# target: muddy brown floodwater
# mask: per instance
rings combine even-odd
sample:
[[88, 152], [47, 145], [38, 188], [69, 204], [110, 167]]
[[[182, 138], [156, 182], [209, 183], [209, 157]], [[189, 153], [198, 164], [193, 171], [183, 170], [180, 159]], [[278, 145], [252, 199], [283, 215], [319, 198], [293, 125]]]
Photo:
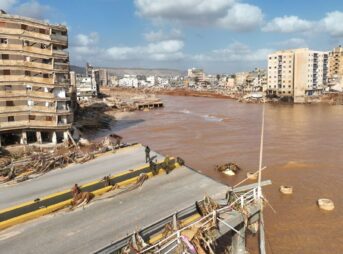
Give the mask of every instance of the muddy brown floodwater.
[[[343, 254], [343, 106], [307, 105], [268, 105], [266, 107], [264, 151], [263, 165], [268, 167], [263, 172], [263, 179], [271, 179], [274, 185], [264, 188], [265, 195], [276, 211], [274, 214], [270, 208], [264, 209], [267, 241], [267, 252], [276, 254], [303, 253], [313, 254], [320, 253]], [[245, 177], [245, 172], [231, 178], [214, 172], [213, 167], [217, 164], [233, 161], [246, 170], [257, 169], [258, 165], [262, 104], [243, 104], [232, 100], [208, 98], [173, 96], [161, 96], [165, 104], [165, 109], [146, 112], [135, 112], [120, 121], [112, 128], [127, 141], [140, 142], [164, 154], [182, 157], [188, 165], [204, 173], [231, 185]], [[331, 212], [322, 212], [315, 203], [319, 197], [327, 197], [335, 202], [335, 210]], [[284, 196], [279, 191], [279, 185], [293, 185], [294, 195]], [[257, 238], [249, 238], [248, 248], [252, 253], [257, 253], [255, 245]]]

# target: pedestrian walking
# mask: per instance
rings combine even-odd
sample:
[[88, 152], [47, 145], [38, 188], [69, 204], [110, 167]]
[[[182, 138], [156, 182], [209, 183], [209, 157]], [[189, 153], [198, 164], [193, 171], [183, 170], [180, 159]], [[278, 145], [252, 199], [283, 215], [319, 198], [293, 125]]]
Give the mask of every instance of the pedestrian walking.
[[146, 163], [150, 161], [150, 149], [148, 145], [145, 149], [146, 161]]

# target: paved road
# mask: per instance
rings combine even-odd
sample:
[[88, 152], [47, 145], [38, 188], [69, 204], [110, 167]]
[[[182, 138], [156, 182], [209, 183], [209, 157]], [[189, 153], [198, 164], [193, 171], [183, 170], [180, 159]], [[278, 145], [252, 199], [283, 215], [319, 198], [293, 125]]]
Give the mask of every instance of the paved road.
[[[6, 208], [12, 206], [28, 201], [34, 200], [35, 198], [44, 196], [56, 192], [71, 188], [75, 183], [82, 184], [104, 177], [106, 175], [118, 173], [130, 169], [136, 168], [145, 164], [145, 147], [139, 146], [132, 148], [128, 148], [122, 151], [118, 151], [117, 153], [101, 157], [83, 164], [72, 165], [66, 168], [54, 170], [42, 176], [35, 179], [10, 186], [0, 186], [0, 209]], [[158, 155], [157, 159], [162, 159], [162, 156], [152, 152], [151, 156]]]
[[188, 206], [207, 195], [213, 195], [217, 198], [223, 198], [227, 187], [220, 184], [208, 178], [185, 167], [173, 171], [169, 174], [154, 177], [146, 181], [141, 188], [120, 195], [113, 198], [90, 203], [86, 208], [71, 212], [62, 211], [30, 222], [0, 232], [0, 253], [15, 254], [20, 253], [24, 254], [57, 253], [90, 253], [102, 247], [131, 233], [137, 228], [141, 228]]

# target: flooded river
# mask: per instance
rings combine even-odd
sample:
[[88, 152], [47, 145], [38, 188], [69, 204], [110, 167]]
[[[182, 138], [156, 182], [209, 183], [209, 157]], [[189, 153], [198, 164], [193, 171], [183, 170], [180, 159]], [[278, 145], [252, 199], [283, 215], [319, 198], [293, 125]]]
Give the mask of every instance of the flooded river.
[[[343, 106], [305, 105], [266, 105], [264, 159], [262, 164], [268, 168], [263, 173], [263, 179], [272, 179], [273, 185], [265, 188], [264, 193], [276, 212], [267, 207], [265, 211], [265, 218], [267, 242], [267, 252], [272, 253], [312, 253], [343, 253]], [[135, 112], [119, 121], [113, 129], [127, 141], [143, 143], [164, 154], [181, 157], [192, 167], [221, 181], [232, 184], [245, 177], [245, 172], [230, 178], [214, 172], [213, 167], [231, 160], [247, 170], [255, 170], [258, 166], [260, 131], [261, 123], [262, 105], [254, 104], [244, 104], [231, 100], [225, 99], [167, 96], [161, 96], [165, 104], [165, 109], [146, 112]], [[324, 212], [318, 209], [316, 202], [319, 197], [333, 198], [336, 208], [331, 212]], [[279, 191], [279, 185], [294, 185], [294, 195], [284, 197]], [[251, 238], [248, 246], [252, 254], [257, 252], [252, 242], [257, 238]]]

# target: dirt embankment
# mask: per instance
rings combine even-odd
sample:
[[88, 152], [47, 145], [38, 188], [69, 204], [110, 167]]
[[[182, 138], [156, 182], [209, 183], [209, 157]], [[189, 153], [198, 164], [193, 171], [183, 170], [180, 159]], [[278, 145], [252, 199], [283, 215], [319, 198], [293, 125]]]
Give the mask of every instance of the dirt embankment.
[[123, 94], [153, 94], [160, 95], [183, 96], [203, 97], [218, 98], [223, 98], [236, 99], [236, 100], [241, 98], [241, 95], [237, 94], [222, 94], [215, 91], [197, 91], [183, 88], [171, 89], [157, 88], [153, 89], [149, 88], [130, 88], [116, 87], [114, 88], [104, 88], [102, 91], [107, 94], [112, 94], [116, 93]]

